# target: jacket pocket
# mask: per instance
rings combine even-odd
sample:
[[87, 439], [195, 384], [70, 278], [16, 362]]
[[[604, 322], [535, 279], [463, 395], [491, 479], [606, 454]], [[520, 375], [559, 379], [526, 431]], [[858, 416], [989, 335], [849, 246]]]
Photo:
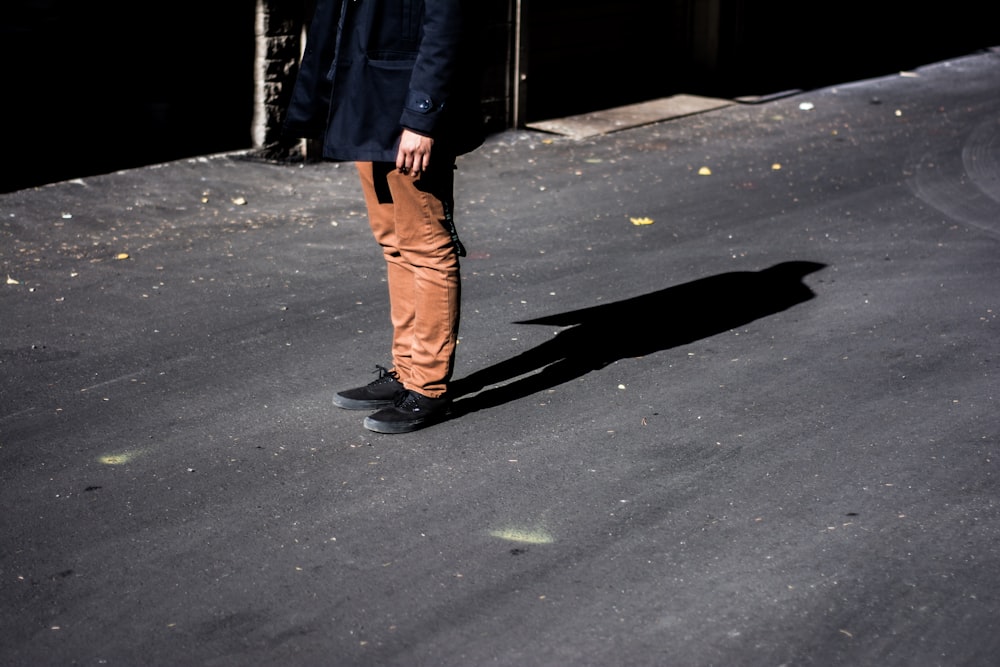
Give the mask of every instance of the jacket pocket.
[[398, 124], [405, 102], [415, 61], [413, 54], [378, 53], [377, 57], [369, 56], [364, 63], [363, 81], [359, 89], [361, 93], [358, 97], [368, 98], [371, 111], [390, 117], [394, 125]]
[[396, 145], [401, 131], [400, 120], [408, 91], [409, 83], [415, 60], [411, 54], [407, 57], [373, 58], [359, 58], [338, 71], [334, 89], [335, 103], [332, 110], [328, 139], [344, 146], [352, 145], [365, 151], [392, 151]]

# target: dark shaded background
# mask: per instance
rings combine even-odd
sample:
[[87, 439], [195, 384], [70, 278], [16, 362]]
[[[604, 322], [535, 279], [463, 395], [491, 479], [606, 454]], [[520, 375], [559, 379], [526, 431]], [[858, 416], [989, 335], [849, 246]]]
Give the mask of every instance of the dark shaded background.
[[[0, 12], [0, 60], [3, 64], [3, 101], [0, 112], [6, 136], [0, 192], [61, 180], [217, 152], [251, 148], [255, 0], [178, 0], [168, 3], [129, 3], [118, 0], [6, 0]], [[992, 16], [992, 4], [970, 0], [931, 4], [850, 1], [822, 4], [774, 0], [720, 0], [716, 2], [625, 0], [548, 0], [527, 4], [525, 123], [587, 112], [684, 92], [729, 98], [811, 88], [881, 75], [968, 53], [1000, 43], [1000, 26]], [[722, 26], [708, 38], [706, 25]]]
[[175, 0], [169, 3], [79, 2], [72, 0], [6, 0], [0, 25], [0, 57], [4, 67], [3, 123], [7, 136], [1, 191], [9, 191], [33, 185], [250, 146], [253, 99], [254, 0]]

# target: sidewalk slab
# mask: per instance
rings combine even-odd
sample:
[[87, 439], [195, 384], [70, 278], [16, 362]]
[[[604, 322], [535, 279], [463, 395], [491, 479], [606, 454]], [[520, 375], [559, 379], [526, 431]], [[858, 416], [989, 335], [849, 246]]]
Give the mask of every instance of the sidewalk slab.
[[722, 108], [734, 102], [728, 100], [685, 94], [679, 94], [663, 98], [594, 112], [554, 119], [534, 122], [526, 124], [529, 129], [557, 134], [577, 139], [593, 137], [640, 126]]

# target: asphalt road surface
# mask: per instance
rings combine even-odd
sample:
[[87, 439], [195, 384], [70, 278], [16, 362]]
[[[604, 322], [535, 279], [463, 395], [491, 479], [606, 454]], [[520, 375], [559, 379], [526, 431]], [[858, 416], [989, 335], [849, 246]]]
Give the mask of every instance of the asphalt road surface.
[[983, 52], [918, 69], [752, 104], [743, 103], [583, 139], [523, 130], [503, 133], [459, 163], [457, 211], [464, 245], [463, 319], [453, 419], [413, 434], [390, 436], [365, 431], [361, 414], [332, 407], [332, 392], [372, 380], [375, 364], [386, 364], [389, 337], [383, 265], [366, 224], [355, 172], [348, 164], [279, 165], [228, 155], [210, 156], [1, 195], [0, 386], [0, 661], [3, 665], [428, 666], [995, 665], [1000, 654], [1000, 525], [998, 380], [1000, 275], [1000, 54]]

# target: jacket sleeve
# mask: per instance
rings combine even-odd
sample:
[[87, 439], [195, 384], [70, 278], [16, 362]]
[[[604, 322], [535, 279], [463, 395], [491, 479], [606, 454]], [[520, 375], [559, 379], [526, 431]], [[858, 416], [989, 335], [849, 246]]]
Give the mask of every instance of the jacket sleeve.
[[338, 23], [340, 18], [341, 0], [317, 0], [315, 11], [309, 27], [304, 50], [284, 122], [283, 132], [286, 136], [314, 138], [322, 137], [325, 129], [330, 101], [332, 85], [327, 75], [335, 56]]
[[442, 118], [456, 91], [460, 69], [460, 63], [466, 44], [466, 26], [465, 0], [425, 0], [422, 36], [410, 81], [409, 88], [400, 120], [402, 126], [424, 135], [434, 137], [438, 134]]

